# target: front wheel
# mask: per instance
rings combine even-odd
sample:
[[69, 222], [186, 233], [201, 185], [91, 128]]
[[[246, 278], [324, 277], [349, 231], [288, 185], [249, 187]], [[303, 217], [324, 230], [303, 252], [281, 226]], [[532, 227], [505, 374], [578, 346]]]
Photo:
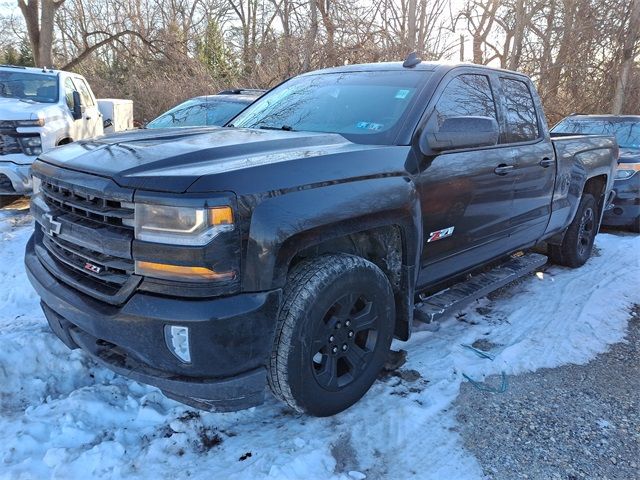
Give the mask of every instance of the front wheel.
[[359, 400], [373, 384], [387, 357], [394, 331], [395, 312], [394, 297], [387, 277], [376, 265], [360, 257], [343, 254], [331, 254], [298, 264], [292, 269], [284, 290], [283, 304], [279, 316], [274, 344], [269, 364], [269, 384], [274, 394], [295, 409], [316, 416], [329, 416], [346, 409]]
[[590, 257], [598, 227], [598, 213], [595, 198], [590, 194], [583, 193], [575, 217], [565, 233], [562, 244], [558, 246], [550, 244], [548, 252], [552, 262], [562, 265], [574, 268], [582, 266]]

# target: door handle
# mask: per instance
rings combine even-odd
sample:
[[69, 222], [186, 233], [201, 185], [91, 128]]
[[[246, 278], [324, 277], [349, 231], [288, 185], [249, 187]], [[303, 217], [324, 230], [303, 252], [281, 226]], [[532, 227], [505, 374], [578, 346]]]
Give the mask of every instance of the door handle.
[[549, 157], [544, 157], [539, 163], [540, 166], [544, 168], [554, 165], [555, 162], [554, 159], [548, 158]]
[[88, 116], [87, 115], [86, 120], [91, 120], [91, 118], [92, 117]]
[[501, 164], [494, 169], [494, 173], [498, 175], [505, 175], [512, 171], [515, 167], [512, 165]]

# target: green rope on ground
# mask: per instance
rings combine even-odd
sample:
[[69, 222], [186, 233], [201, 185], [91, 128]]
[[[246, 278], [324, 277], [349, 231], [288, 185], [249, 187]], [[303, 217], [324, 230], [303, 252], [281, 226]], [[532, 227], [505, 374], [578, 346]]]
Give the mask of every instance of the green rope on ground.
[[[463, 377], [469, 381], [475, 388], [481, 391], [491, 393], [503, 393], [507, 390], [508, 386], [508, 382], [506, 374], [503, 370], [502, 373], [502, 382], [500, 388], [495, 388], [484, 384], [471, 378], [464, 373], [462, 373]], [[482, 350], [476, 348], [471, 345], [467, 344], [461, 344], [462, 347], [467, 349], [473, 352], [479, 356], [483, 358], [493, 361], [496, 357]]]
[[482, 358], [486, 358], [492, 361], [494, 360], [495, 356], [492, 355], [487, 352], [484, 351], [476, 348], [468, 344], [461, 344], [461, 346], [472, 351]]
[[469, 381], [475, 388], [481, 391], [491, 393], [503, 393], [507, 390], [508, 386], [508, 382], [507, 377], [505, 372], [503, 370], [502, 374], [502, 382], [500, 387], [496, 388], [486, 385], [485, 385], [478, 381], [474, 380], [468, 376], [462, 372], [463, 377]]

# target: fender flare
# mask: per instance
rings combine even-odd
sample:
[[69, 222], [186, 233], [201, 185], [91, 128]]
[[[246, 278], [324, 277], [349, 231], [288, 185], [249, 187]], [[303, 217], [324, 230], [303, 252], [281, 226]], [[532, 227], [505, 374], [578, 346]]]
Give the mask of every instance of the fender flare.
[[[376, 178], [321, 186], [316, 188], [299, 189], [267, 198], [254, 208], [251, 219], [244, 263], [243, 291], [264, 291], [284, 286], [290, 262], [300, 251], [328, 240], [379, 227], [396, 225], [400, 227], [403, 240], [403, 265], [415, 273], [419, 260], [422, 237], [420, 204], [414, 183], [408, 178], [396, 176]], [[415, 285], [415, 277], [410, 284]]]

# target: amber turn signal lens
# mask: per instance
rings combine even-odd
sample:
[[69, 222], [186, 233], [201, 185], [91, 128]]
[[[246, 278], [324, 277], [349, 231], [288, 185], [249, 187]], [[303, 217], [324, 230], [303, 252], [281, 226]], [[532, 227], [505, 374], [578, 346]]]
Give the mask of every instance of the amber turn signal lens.
[[223, 207], [218, 207], [212, 208], [208, 210], [209, 216], [210, 225], [216, 226], [219, 225], [229, 225], [233, 224], [233, 216], [232, 209], [227, 206]]
[[198, 282], [209, 281], [219, 281], [232, 280], [235, 276], [235, 272], [219, 272], [203, 267], [198, 267], [182, 266], [141, 261], [136, 261], [135, 268], [136, 274], [158, 278], [173, 280]]

